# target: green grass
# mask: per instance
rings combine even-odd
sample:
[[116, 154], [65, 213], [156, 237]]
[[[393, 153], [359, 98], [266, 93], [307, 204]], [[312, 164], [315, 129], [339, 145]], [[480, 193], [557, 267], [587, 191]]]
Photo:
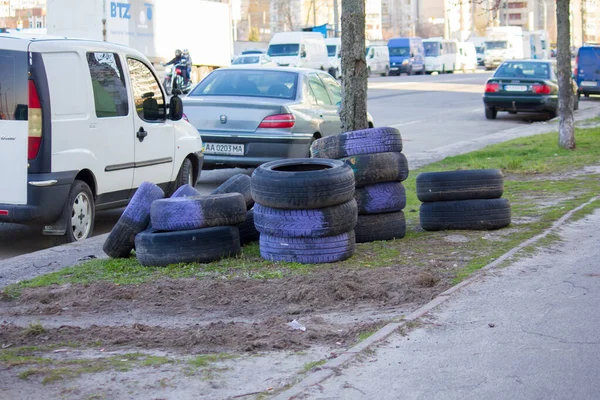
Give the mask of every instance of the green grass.
[[318, 367], [325, 364], [326, 362], [326, 360], [319, 360], [317, 361], [309, 362], [304, 365], [302, 373], [307, 373], [311, 371], [316, 367]]
[[[121, 285], [141, 284], [146, 282], [165, 279], [230, 279], [239, 278], [262, 279], [278, 279], [292, 275], [308, 274], [323, 268], [339, 267], [348, 268], [371, 268], [408, 265], [427, 267], [431, 260], [443, 259], [452, 264], [456, 264], [455, 281], [461, 280], [525, 240], [541, 232], [566, 213], [600, 193], [600, 180], [598, 175], [586, 174], [565, 178], [564, 174], [578, 170], [587, 165], [600, 165], [600, 128], [576, 129], [577, 148], [571, 151], [558, 148], [558, 133], [552, 133], [522, 138], [494, 145], [466, 154], [448, 158], [411, 172], [406, 182], [407, 204], [405, 211], [407, 230], [405, 239], [359, 244], [353, 257], [343, 262], [333, 264], [317, 265], [266, 261], [261, 258], [257, 243], [245, 246], [241, 255], [206, 264], [191, 263], [160, 267], [141, 267], [134, 257], [128, 259], [96, 260], [9, 286], [4, 291], [3, 297], [16, 298], [24, 288], [67, 284], [86, 284], [98, 281], [106, 281]], [[420, 229], [418, 218], [420, 203], [416, 197], [415, 182], [417, 175], [422, 172], [481, 168], [500, 168], [505, 175], [505, 197], [511, 202], [513, 221], [510, 234], [502, 236], [502, 230], [492, 233], [502, 237], [493, 241], [481, 239], [488, 232], [468, 231], [454, 232], [467, 237], [468, 243], [448, 243], [445, 239], [449, 232], [425, 232]], [[577, 216], [593, 211], [593, 207], [587, 207], [587, 211], [580, 211]]]
[[236, 358], [238, 356], [222, 353], [217, 354], [208, 354], [200, 355], [196, 356], [187, 362], [192, 366], [198, 368], [205, 367], [213, 363], [225, 360], [230, 359]]
[[179, 362], [165, 357], [149, 355], [137, 352], [92, 359], [66, 359], [43, 357], [39, 353], [48, 352], [55, 348], [65, 346], [50, 345], [46, 346], [26, 346], [2, 350], [0, 352], [0, 367], [9, 368], [21, 368], [27, 365], [27, 369], [20, 371], [17, 376], [22, 379], [27, 379], [34, 376], [41, 376], [42, 385], [61, 380], [76, 378], [83, 374], [88, 374], [111, 370], [123, 372], [138, 367], [154, 367], [170, 363], [174, 364]]

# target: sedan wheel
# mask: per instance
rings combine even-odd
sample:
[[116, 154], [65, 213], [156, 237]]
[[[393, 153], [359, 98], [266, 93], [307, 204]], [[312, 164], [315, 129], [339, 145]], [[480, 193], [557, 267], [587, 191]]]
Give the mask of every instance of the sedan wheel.
[[486, 107], [485, 109], [485, 113], [486, 119], [492, 120], [497, 118], [497, 111], [495, 108], [491, 107], [490, 108]]

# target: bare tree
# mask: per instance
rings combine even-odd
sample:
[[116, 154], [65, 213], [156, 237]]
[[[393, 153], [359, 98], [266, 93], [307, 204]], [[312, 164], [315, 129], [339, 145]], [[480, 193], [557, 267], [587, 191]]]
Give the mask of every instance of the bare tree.
[[559, 92], [559, 113], [560, 117], [559, 128], [559, 146], [566, 149], [575, 149], [576, 145], [575, 140], [573, 110], [574, 96], [572, 88], [571, 56], [570, 41], [570, 7], [569, 0], [556, 0], [557, 28], [557, 61]]
[[367, 128], [367, 73], [365, 39], [365, 0], [342, 0], [342, 13], [341, 17], [342, 33], [342, 54], [341, 64], [343, 80], [343, 91], [342, 106], [340, 114], [343, 132]]

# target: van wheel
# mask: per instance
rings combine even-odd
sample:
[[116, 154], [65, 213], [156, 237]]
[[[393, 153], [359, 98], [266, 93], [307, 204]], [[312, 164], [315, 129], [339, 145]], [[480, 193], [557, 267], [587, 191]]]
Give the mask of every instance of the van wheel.
[[371, 69], [369, 66], [367, 69], [367, 76], [370, 76], [371, 74]]
[[384, 77], [390, 76], [389, 75], [389, 66], [386, 66], [385, 71], [380, 75]]
[[92, 192], [88, 185], [84, 182], [79, 180], [75, 180], [71, 187], [67, 201], [62, 215], [66, 215], [67, 221], [65, 234], [61, 236], [56, 236], [52, 239], [56, 245], [81, 241], [92, 236], [95, 216], [95, 206]]
[[193, 177], [193, 168], [190, 159], [186, 158], [183, 162], [170, 193], [172, 193], [180, 187], [184, 185], [188, 184], [194, 188], [195, 184]]

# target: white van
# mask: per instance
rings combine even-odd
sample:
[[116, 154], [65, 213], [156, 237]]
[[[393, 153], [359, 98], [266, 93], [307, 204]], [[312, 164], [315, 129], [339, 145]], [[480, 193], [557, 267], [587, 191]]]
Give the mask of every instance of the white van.
[[449, 40], [438, 38], [423, 39], [423, 43], [425, 55], [425, 69], [427, 73], [435, 72], [442, 73], [449, 73], [454, 71], [457, 67], [458, 41], [453, 39]]
[[366, 46], [366, 59], [368, 74], [380, 74], [383, 76], [388, 76], [390, 70], [389, 59], [389, 50], [387, 46], [383, 45], [375, 45], [371, 46]]
[[464, 72], [471, 71], [475, 72], [478, 64], [476, 48], [474, 43], [470, 42], [458, 42], [457, 64], [456, 68]]
[[333, 77], [337, 79], [341, 77], [341, 38], [326, 38], [325, 41], [327, 49], [328, 57], [328, 71]]
[[324, 70], [328, 70], [328, 61], [327, 50], [324, 38], [322, 34], [317, 32], [281, 32], [275, 34], [270, 41], [267, 53], [275, 63], [281, 66], [286, 66], [308, 68]]
[[0, 213], [0, 222], [38, 224], [43, 227], [43, 234], [57, 235], [60, 243], [84, 240], [92, 234], [96, 210], [126, 206], [141, 183], [147, 181], [156, 183], [168, 193], [181, 184], [197, 182], [203, 162], [202, 141], [196, 129], [182, 119], [183, 107], [181, 99], [175, 95], [169, 102], [152, 66], [142, 54], [132, 49], [111, 43], [60, 38], [0, 34]]

